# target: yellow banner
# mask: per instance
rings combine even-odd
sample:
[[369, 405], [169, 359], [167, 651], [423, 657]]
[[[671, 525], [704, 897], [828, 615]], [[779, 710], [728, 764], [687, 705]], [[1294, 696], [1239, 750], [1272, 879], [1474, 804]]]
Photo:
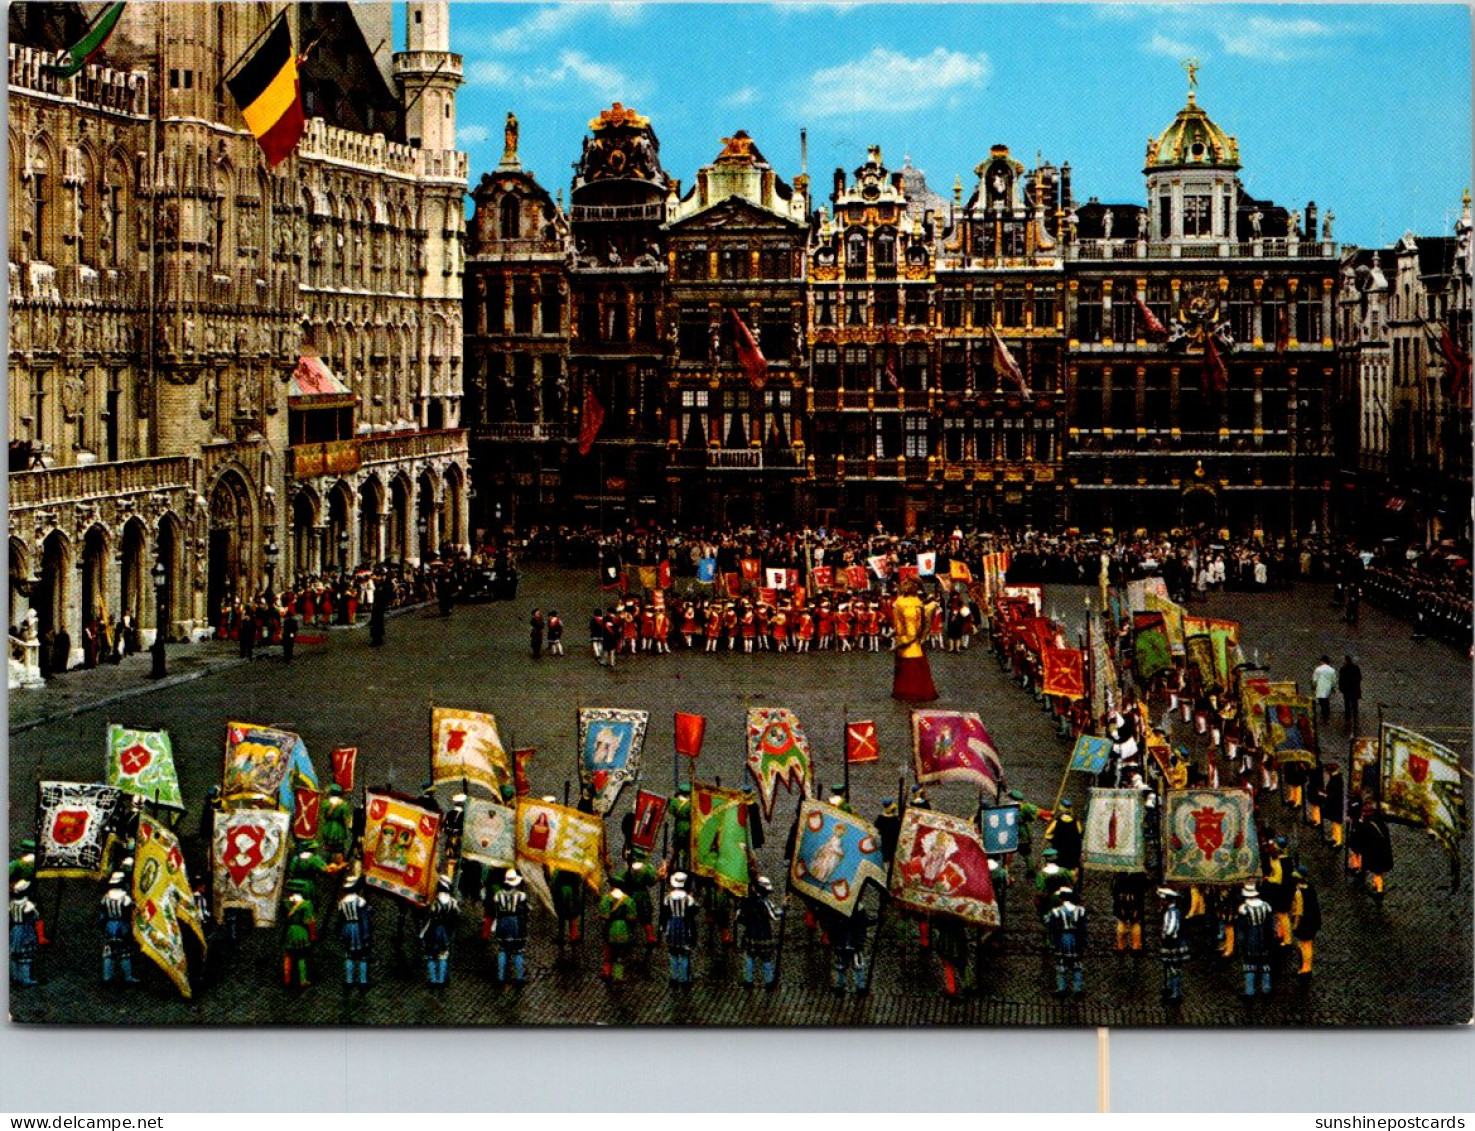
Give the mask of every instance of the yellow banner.
[[134, 935], [141, 951], [163, 969], [186, 999], [191, 997], [182, 926], [188, 926], [198, 938], [203, 953], [206, 943], [178, 840], [170, 830], [144, 813], [139, 819], [133, 877]]
[[597, 894], [603, 885], [604, 829], [600, 818], [560, 804], [520, 798], [517, 804], [516, 850], [520, 865], [525, 862], [579, 874]]
[[500, 738], [495, 717], [489, 713], [460, 709], [435, 707], [432, 714], [432, 778], [435, 783], [461, 780], [480, 783], [495, 796], [500, 796], [500, 784], [512, 781], [511, 763]]

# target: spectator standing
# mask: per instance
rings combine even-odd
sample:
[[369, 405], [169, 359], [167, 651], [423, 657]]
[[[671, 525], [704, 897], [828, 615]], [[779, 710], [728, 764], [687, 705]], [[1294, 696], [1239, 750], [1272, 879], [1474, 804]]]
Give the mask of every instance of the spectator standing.
[[1344, 662], [1338, 674], [1337, 683], [1344, 700], [1344, 725], [1350, 731], [1355, 733], [1360, 724], [1359, 704], [1362, 693], [1362, 671], [1355, 658], [1350, 654], [1344, 656]]

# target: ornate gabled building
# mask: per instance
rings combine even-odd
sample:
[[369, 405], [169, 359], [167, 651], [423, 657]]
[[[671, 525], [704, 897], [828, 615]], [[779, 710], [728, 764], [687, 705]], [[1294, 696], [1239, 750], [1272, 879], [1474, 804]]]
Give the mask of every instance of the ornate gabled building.
[[465, 286], [466, 410], [462, 420], [470, 429], [478, 486], [473, 528], [494, 533], [509, 525], [526, 525], [555, 512], [569, 461], [572, 411], [569, 366], [571, 323], [568, 268], [573, 254], [568, 222], [562, 207], [522, 164], [518, 154], [519, 128], [516, 117], [509, 112], [504, 133], [504, 153], [497, 169], [484, 175], [472, 193], [475, 211], [468, 235]]
[[[221, 81], [276, 16], [271, 5], [129, 4], [99, 62], [64, 80], [44, 68], [63, 43], [11, 42], [9, 50], [10, 577], [12, 636], [33, 608], [39, 634], [64, 628], [79, 647], [84, 624], [126, 613], [174, 638], [206, 633], [222, 601], [348, 563], [418, 559], [438, 545], [465, 546], [465, 434], [458, 430], [461, 343], [460, 258], [466, 155], [454, 151], [454, 96], [461, 60], [449, 51], [445, 3], [407, 4], [407, 51], [394, 56], [398, 109], [389, 116], [379, 62], [361, 34], [368, 11], [321, 3], [284, 9], [295, 46], [361, 54], [357, 62], [302, 66], [304, 91], [328, 91], [327, 75], [359, 75], [365, 90], [350, 92], [359, 120], [373, 112], [376, 133], [361, 133], [313, 116], [294, 155], [270, 170]], [[420, 111], [411, 102], [436, 109], [412, 146], [398, 140]]]
[[1156, 528], [1193, 525], [1288, 532], [1327, 528], [1332, 467], [1332, 398], [1336, 388], [1332, 317], [1336, 263], [1329, 212], [1318, 239], [1315, 205], [1291, 213], [1251, 199], [1239, 184], [1239, 144], [1208, 117], [1190, 90], [1187, 103], [1163, 133], [1149, 140], [1144, 171], [1147, 205], [1082, 206], [1067, 227], [1067, 523], [1084, 528]]
[[563, 488], [577, 518], [607, 521], [652, 518], [661, 513], [666, 488], [666, 426], [668, 343], [664, 322], [667, 269], [662, 229], [675, 206], [677, 187], [661, 168], [658, 139], [647, 118], [617, 102], [591, 120], [572, 182], [569, 221], [575, 252], [569, 275], [572, 316], [570, 350], [571, 386], [579, 391], [578, 420], [591, 410], [601, 416], [598, 432], [601, 441], [592, 455], [571, 463]]
[[[728, 137], [714, 162], [698, 171], [691, 191], [677, 201], [664, 231], [669, 276], [665, 322], [671, 358], [667, 442], [670, 452], [667, 513], [688, 522], [731, 525], [793, 521], [796, 483], [805, 473], [805, 450], [804, 247], [808, 233], [805, 177], [792, 187], [777, 175], [746, 131]], [[754, 337], [767, 365], [755, 380], [741, 362], [737, 346], [744, 327]]]

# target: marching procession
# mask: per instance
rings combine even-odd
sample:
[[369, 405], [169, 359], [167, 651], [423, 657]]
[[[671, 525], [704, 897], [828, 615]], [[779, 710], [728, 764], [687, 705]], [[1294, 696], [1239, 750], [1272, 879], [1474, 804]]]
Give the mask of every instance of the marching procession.
[[[412, 968], [431, 987], [469, 976], [509, 989], [582, 972], [614, 986], [731, 984], [772, 989], [803, 982], [853, 998], [870, 993], [878, 962], [905, 972], [906, 989], [961, 1002], [984, 995], [1024, 953], [1039, 956], [1044, 991], [1062, 999], [1113, 998], [1102, 955], [1157, 955], [1167, 1020], [1190, 993], [1225, 993], [1224, 970], [1246, 1001], [1305, 992], [1314, 975], [1323, 899], [1377, 917], [1393, 865], [1390, 822], [1422, 827], [1449, 852], [1455, 877], [1465, 828], [1458, 754], [1427, 736], [1392, 724], [1361, 734], [1350, 696], [1341, 735], [1327, 718], [1319, 673], [1270, 673], [1235, 622], [1199, 615], [1175, 599], [1160, 572], [1085, 543], [1097, 569], [1083, 626], [1046, 614], [1057, 588], [1040, 584], [1042, 554], [1019, 567], [1001, 541], [939, 537], [935, 551], [883, 537], [789, 555], [698, 555], [676, 578], [667, 559], [598, 572], [600, 586], [623, 597], [590, 618], [590, 650], [603, 662], [689, 652], [697, 681], [711, 652], [830, 655], [894, 652], [893, 703], [845, 714], [839, 772], [810, 736], [837, 723], [776, 706], [747, 706], [740, 779], [723, 786], [699, 686], [672, 722], [668, 770], [658, 769], [653, 714], [634, 707], [578, 707], [574, 780], [547, 794], [532, 785], [561, 779], [550, 753], [506, 741], [495, 714], [437, 704], [431, 712], [429, 774], [418, 794], [362, 780], [356, 748], [333, 749], [324, 782], [299, 733], [229, 720], [220, 782], [194, 807], [182, 796], [168, 732], [110, 726], [102, 781], [40, 781], [36, 831], [11, 861], [11, 982], [43, 986], [55, 937], [36, 887], [96, 880], [103, 982], [134, 983], [157, 967], [184, 996], [208, 997], [230, 979], [252, 933], [277, 932], [282, 986], [294, 994], [330, 979], [351, 988], [401, 982]], [[984, 718], [1039, 709], [1060, 741], [1059, 790], [1019, 790]], [[1016, 689], [978, 711], [927, 707], [939, 697], [929, 663], [975, 665], [987, 654]], [[882, 737], [905, 711], [910, 778], [882, 786], [876, 813], [859, 812], [852, 774], [876, 797]], [[1326, 894], [1311, 877], [1335, 858], [1349, 886]], [[553, 948], [554, 967], [528, 959]]]

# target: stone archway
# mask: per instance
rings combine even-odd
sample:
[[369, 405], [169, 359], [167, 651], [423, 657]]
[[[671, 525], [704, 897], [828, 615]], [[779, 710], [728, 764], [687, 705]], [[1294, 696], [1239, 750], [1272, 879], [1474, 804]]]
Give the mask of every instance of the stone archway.
[[441, 513], [442, 541], [449, 544], [455, 549], [459, 549], [466, 544], [465, 525], [464, 476], [458, 464], [451, 464], [445, 471]]
[[323, 559], [321, 549], [317, 544], [317, 530], [319, 510], [318, 500], [314, 492], [304, 487], [296, 492], [291, 502], [292, 569], [299, 580], [322, 572]]
[[410, 557], [410, 540], [412, 528], [410, 509], [410, 486], [407, 478], [403, 474], [392, 479], [390, 495], [390, 539], [385, 556], [402, 564]]
[[384, 488], [376, 475], [370, 475], [361, 485], [358, 492], [359, 528], [359, 561], [374, 565], [380, 563], [389, 555], [383, 538], [384, 526]]
[[423, 562], [437, 552], [441, 542], [439, 526], [438, 484], [432, 472], [426, 470], [419, 478], [416, 490], [416, 544], [418, 559]]
[[326, 502], [326, 532], [323, 553], [325, 562], [332, 562], [332, 571], [343, 572], [350, 571], [354, 563], [353, 526], [353, 494], [347, 482], [340, 479], [329, 491]]
[[1192, 530], [1201, 527], [1218, 528], [1220, 524], [1220, 512], [1219, 501], [1216, 491], [1206, 484], [1194, 483], [1185, 488], [1180, 498], [1180, 526]]
[[172, 514], [166, 514], [159, 520], [156, 547], [156, 559], [165, 565], [163, 589], [155, 592], [156, 605], [154, 622], [157, 629], [164, 632], [167, 639], [175, 637], [174, 626], [180, 618], [176, 596], [184, 582], [183, 540], [180, 533], [180, 521]]
[[243, 476], [235, 469], [228, 469], [219, 476], [209, 495], [210, 532], [208, 555], [207, 612], [211, 620], [218, 619], [221, 603], [248, 597], [249, 570], [255, 529], [250, 494]]
[[33, 593], [32, 606], [38, 613], [38, 631], [44, 643], [49, 633], [59, 633], [66, 629], [66, 617], [69, 593], [69, 576], [72, 555], [70, 542], [60, 530], [53, 530], [43, 542], [38, 582]]
[[87, 530], [83, 540], [81, 566], [80, 622], [84, 629], [99, 618], [108, 619], [110, 611], [107, 607], [107, 588], [111, 538], [105, 527], [100, 524], [95, 524]]
[[130, 614], [135, 624], [145, 623], [151, 598], [151, 562], [148, 557], [145, 527], [141, 519], [134, 517], [125, 524], [121, 539], [121, 565], [118, 615]]

